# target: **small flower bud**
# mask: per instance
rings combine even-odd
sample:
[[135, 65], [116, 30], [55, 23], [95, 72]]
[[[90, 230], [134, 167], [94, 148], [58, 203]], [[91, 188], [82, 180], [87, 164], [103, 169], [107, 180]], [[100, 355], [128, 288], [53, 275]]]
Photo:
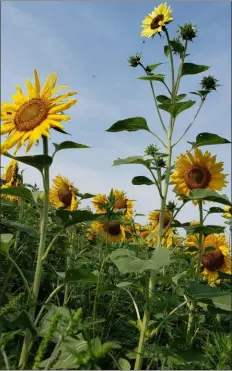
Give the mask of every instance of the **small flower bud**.
[[141, 58], [141, 53], [138, 53], [134, 56], [130, 56], [128, 59], [128, 61], [130, 65], [130, 67], [133, 67], [134, 68], [138, 66], [140, 62]]
[[150, 144], [150, 145], [146, 147], [144, 151], [145, 155], [155, 157], [155, 156], [159, 150], [159, 147], [156, 145]]
[[173, 202], [169, 201], [171, 202], [167, 202], [169, 203], [166, 205], [167, 210], [172, 212], [173, 211], [175, 210], [177, 205]]
[[201, 82], [200, 82], [202, 89], [208, 92], [210, 92], [214, 90], [216, 91], [216, 88], [221, 85], [218, 84], [218, 80], [214, 77], [210, 75], [207, 78], [206, 76], [202, 78]]
[[192, 41], [196, 36], [197, 31], [196, 29], [196, 25], [194, 26], [190, 23], [185, 23], [183, 26], [179, 26], [179, 31], [180, 35], [183, 40]]

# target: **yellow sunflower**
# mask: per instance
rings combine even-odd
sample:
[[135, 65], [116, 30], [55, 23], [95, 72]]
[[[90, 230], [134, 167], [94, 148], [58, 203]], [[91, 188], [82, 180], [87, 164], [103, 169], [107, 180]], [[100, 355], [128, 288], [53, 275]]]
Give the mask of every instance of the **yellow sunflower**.
[[232, 206], [226, 206], [224, 209], [225, 213], [222, 215], [226, 218], [232, 218]]
[[142, 22], [142, 26], [140, 26], [144, 29], [142, 30], [141, 35], [143, 37], [147, 37], [149, 38], [155, 35], [157, 32], [161, 32], [164, 26], [169, 23], [173, 20], [172, 15], [172, 11], [170, 7], [168, 7], [166, 2], [161, 4], [156, 8], [147, 16], [146, 16]]
[[112, 220], [110, 221], [105, 221], [93, 222], [91, 226], [92, 231], [97, 234], [101, 236], [106, 240], [110, 242], [115, 243], [120, 242], [125, 240], [125, 230], [123, 226], [117, 221]]
[[27, 153], [35, 142], [36, 143], [43, 135], [47, 137], [50, 136], [49, 132], [50, 128], [54, 128], [63, 129], [61, 122], [70, 120], [70, 117], [62, 113], [75, 104], [77, 100], [66, 101], [67, 98], [76, 94], [76, 92], [70, 92], [55, 97], [56, 93], [61, 89], [69, 87], [67, 86], [63, 86], [55, 87], [57, 79], [56, 73], [49, 74], [42, 90], [41, 91], [39, 77], [37, 72], [34, 68], [34, 86], [29, 79], [26, 84], [28, 96], [24, 95], [20, 87], [16, 85], [17, 93], [12, 95], [13, 103], [1, 103], [1, 121], [5, 123], [1, 127], [1, 135], [9, 133], [9, 135], [5, 141], [1, 144], [1, 153], [6, 152], [17, 144], [15, 152], [28, 140], [28, 144], [26, 150]]
[[[163, 226], [165, 235], [163, 236], [162, 241], [162, 245], [167, 247], [169, 248], [173, 246], [174, 242], [175, 231], [171, 228], [169, 226], [168, 230], [167, 228], [171, 219], [172, 215], [169, 211], [165, 210], [164, 213], [164, 221]], [[159, 210], [155, 210], [149, 213], [149, 219], [151, 223], [152, 229], [154, 236], [151, 241], [151, 245], [153, 246], [156, 244], [158, 236], [159, 228], [159, 221], [161, 212]]]
[[[122, 191], [117, 190], [113, 190], [112, 194], [114, 198], [115, 202], [113, 207], [112, 209], [116, 211], [116, 210], [125, 209], [125, 216], [127, 219], [131, 219], [133, 212], [134, 203], [130, 200], [126, 198], [125, 193]], [[94, 197], [92, 202], [94, 207], [95, 208], [97, 213], [102, 214], [100, 213], [105, 213], [107, 208], [107, 204], [109, 207], [110, 203], [110, 198], [111, 194], [107, 195], [98, 193], [95, 197]]]
[[53, 186], [51, 190], [50, 191], [50, 204], [55, 207], [58, 208], [63, 208], [66, 210], [72, 211], [76, 210], [78, 206], [78, 202], [77, 198], [76, 193], [78, 189], [74, 187], [70, 181], [66, 178], [60, 175], [58, 175], [54, 178], [53, 182]]
[[[5, 173], [2, 176], [2, 181], [3, 179], [6, 183], [2, 185], [1, 189], [2, 188], [7, 188], [13, 186], [17, 186], [19, 185], [18, 172], [18, 162], [15, 160], [11, 160], [9, 164], [7, 165], [5, 169]], [[17, 202], [18, 198], [17, 197], [9, 195], [1, 195], [1, 198], [6, 198], [10, 200], [16, 200]]]
[[[188, 152], [184, 156], [182, 155], [178, 156], [175, 166], [175, 172], [171, 176], [171, 180], [170, 184], [175, 185], [174, 190], [177, 194], [183, 194], [189, 196], [190, 191], [197, 188], [213, 190], [221, 190], [228, 183], [225, 179], [227, 175], [222, 173], [223, 169], [223, 162], [216, 162], [216, 155], [212, 156], [207, 150], [203, 155], [202, 151], [197, 148], [194, 151], [194, 155]], [[198, 201], [194, 201], [195, 205]]]
[[[202, 273], [203, 279], [207, 279], [210, 285], [214, 285], [216, 283], [220, 283], [218, 271], [231, 274], [231, 265], [230, 248], [225, 235], [215, 234], [211, 234], [203, 238], [203, 252], [201, 264], [204, 268]], [[188, 247], [195, 247], [199, 249], [198, 239], [198, 235], [188, 235], [185, 241], [185, 245]], [[210, 247], [215, 249], [213, 251], [209, 250], [208, 253], [206, 249]], [[190, 253], [197, 257], [198, 251]]]

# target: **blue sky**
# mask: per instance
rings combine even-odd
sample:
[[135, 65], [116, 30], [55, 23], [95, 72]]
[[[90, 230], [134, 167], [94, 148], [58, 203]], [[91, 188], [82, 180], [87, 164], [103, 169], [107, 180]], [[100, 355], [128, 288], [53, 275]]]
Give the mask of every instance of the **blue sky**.
[[[167, 75], [166, 82], [170, 82], [169, 60], [163, 54], [164, 39], [156, 37], [143, 43], [140, 36], [142, 19], [160, 3], [148, 1], [120, 1], [116, 2], [80, 1], [76, 2], [62, 1], [49, 2], [8, 1], [1, 4], [2, 10], [2, 44], [1, 87], [2, 101], [9, 101], [17, 83], [25, 89], [25, 79], [33, 77], [33, 68], [36, 67], [43, 82], [49, 72], [57, 71], [58, 75], [58, 83], [68, 85], [78, 93], [79, 103], [69, 111], [72, 121], [65, 124], [65, 128], [73, 137], [65, 136], [53, 131], [50, 147], [52, 151], [52, 142], [71, 140], [95, 147], [87, 150], [75, 150], [59, 152], [51, 169], [52, 178], [59, 173], [67, 177], [83, 192], [109, 192], [112, 187], [126, 190], [130, 198], [136, 200], [136, 211], [145, 214], [151, 210], [159, 207], [158, 196], [153, 188], [144, 186], [132, 186], [131, 179], [137, 175], [146, 175], [145, 169], [137, 165], [112, 167], [113, 159], [136, 155], [142, 155], [144, 147], [155, 140], [145, 131], [133, 133], [108, 133], [104, 131], [118, 120], [135, 116], [145, 116], [150, 129], [162, 135], [159, 122], [150, 91], [149, 83], [136, 78], [144, 74], [138, 69], [129, 68], [127, 58], [137, 52], [142, 52], [145, 65], [166, 62], [158, 71]], [[175, 21], [168, 26], [171, 37], [176, 36], [177, 26], [190, 21], [198, 27], [198, 36], [190, 46], [187, 61], [211, 66], [209, 73], [215, 75], [220, 81], [221, 86], [216, 93], [212, 93], [203, 108], [194, 126], [185, 138], [176, 148], [174, 155], [185, 152], [189, 147], [187, 141], [195, 138], [198, 133], [206, 131], [216, 133], [229, 139], [231, 138], [231, 38], [230, 2], [169, 2], [172, 7]], [[211, 146], [209, 150], [218, 155], [218, 160], [225, 161], [225, 172], [230, 174], [230, 146]], [[179, 137], [192, 118], [197, 108], [198, 104], [177, 118], [175, 137]], [[180, 93], [185, 93], [199, 89], [198, 83], [203, 75], [197, 75], [190, 77], [184, 77], [180, 86]], [[28, 168], [25, 174], [26, 181], [36, 182], [41, 185], [40, 173]], [[191, 219], [197, 219], [197, 208], [189, 205], [181, 215], [180, 220], [186, 220], [186, 215]], [[157, 94], [164, 94], [165, 90], [158, 83], [156, 87]], [[40, 153], [41, 147], [34, 147], [32, 154]], [[230, 195], [230, 184], [224, 193]], [[145, 222], [147, 218], [140, 218], [141, 222]], [[163, 115], [167, 123], [168, 116]], [[217, 222], [218, 217], [210, 221]], [[8, 162], [3, 158], [3, 165]], [[190, 95], [188, 99], [196, 99]], [[169, 199], [173, 198], [171, 192]]]

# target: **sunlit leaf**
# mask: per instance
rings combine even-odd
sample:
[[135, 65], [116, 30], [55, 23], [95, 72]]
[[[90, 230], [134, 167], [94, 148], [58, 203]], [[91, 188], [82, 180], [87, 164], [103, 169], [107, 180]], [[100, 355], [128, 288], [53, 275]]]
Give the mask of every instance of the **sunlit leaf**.
[[130, 118], [123, 120], [121, 120], [112, 125], [109, 129], [105, 130], [108, 132], [114, 132], [127, 131], [131, 132], [140, 130], [144, 130], [149, 131], [149, 128], [146, 121], [143, 117], [133, 117], [135, 118]]
[[65, 141], [59, 144], [53, 143], [53, 144], [55, 147], [55, 151], [53, 155], [54, 156], [56, 152], [61, 151], [59, 150], [70, 149], [80, 149], [91, 148], [90, 146], [73, 142], [71, 141]]
[[34, 199], [31, 191], [28, 189], [24, 187], [6, 187], [8, 188], [4, 188], [0, 189], [0, 194], [2, 194], [14, 196], [19, 197], [27, 201], [34, 203]]
[[32, 227], [31, 226], [22, 224], [18, 222], [8, 220], [0, 219], [0, 224], [4, 225], [5, 226], [9, 226], [7, 227], [12, 228], [18, 230], [31, 236], [31, 237], [38, 238], [39, 238], [39, 235], [36, 230]]
[[165, 111], [170, 113], [173, 118], [176, 118], [180, 113], [189, 108], [193, 106], [196, 102], [196, 101], [189, 100], [189, 101], [174, 103], [163, 103], [158, 105], [162, 110], [166, 110]]
[[114, 166], [116, 166], [128, 164], [139, 164], [143, 165], [148, 168], [150, 167], [150, 164], [152, 160], [146, 160], [141, 156], [132, 156], [124, 159], [120, 159], [114, 160], [113, 165]]
[[7, 153], [3, 154], [8, 157], [17, 161], [33, 167], [37, 169], [41, 172], [42, 172], [45, 166], [50, 166], [52, 163], [52, 157], [44, 155], [25, 156], [18, 156], [16, 157], [11, 155]]
[[201, 73], [209, 69], [209, 66], [199, 65], [192, 63], [184, 63], [183, 66], [182, 72], [182, 76], [187, 75], [189, 75]]
[[139, 77], [137, 78], [141, 80], [156, 81], [164, 82], [165, 75], [163, 74], [153, 74], [155, 75], [150, 75]]
[[197, 135], [196, 140], [195, 142], [187, 142], [193, 146], [194, 148], [208, 145], [227, 144], [231, 143], [230, 141], [225, 138], [219, 136], [219, 135], [211, 133], [204, 132]]

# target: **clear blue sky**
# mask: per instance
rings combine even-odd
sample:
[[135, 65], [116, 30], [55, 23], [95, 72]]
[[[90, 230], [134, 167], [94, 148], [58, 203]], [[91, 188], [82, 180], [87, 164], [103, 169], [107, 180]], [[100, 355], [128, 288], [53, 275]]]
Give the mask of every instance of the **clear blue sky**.
[[[153, 138], [146, 132], [127, 133], [106, 133], [106, 129], [118, 120], [135, 116], [142, 116], [146, 118], [151, 129], [162, 135], [148, 83], [136, 79], [143, 73], [138, 69], [129, 68], [127, 58], [137, 52], [143, 52], [145, 65], [168, 61], [163, 53], [164, 40], [157, 36], [143, 43], [140, 36], [142, 20], [159, 2], [128, 1], [108, 2], [89, 1], [35, 2], [8, 1], [1, 4], [2, 10], [2, 101], [9, 101], [17, 83], [25, 89], [25, 79], [33, 77], [33, 68], [36, 67], [43, 81], [48, 73], [56, 70], [60, 84], [67, 84], [78, 93], [79, 103], [69, 111], [73, 121], [66, 123], [65, 128], [73, 137], [63, 136], [53, 131], [51, 143], [66, 140], [70, 140], [94, 146], [88, 150], [65, 151], [58, 153], [51, 171], [52, 177], [59, 173], [68, 177], [83, 192], [108, 192], [111, 187], [127, 190], [129, 198], [137, 200], [136, 205], [137, 212], [146, 213], [155, 208], [159, 208], [158, 197], [153, 188], [133, 186], [130, 180], [137, 175], [146, 175], [144, 168], [135, 165], [118, 167], [111, 167], [114, 158], [141, 155], [145, 146], [152, 142]], [[198, 27], [198, 36], [190, 46], [188, 61], [211, 66], [210, 73], [216, 76], [220, 81], [221, 86], [216, 93], [211, 94], [194, 126], [176, 150], [175, 155], [190, 148], [186, 141], [194, 139], [199, 132], [213, 132], [230, 139], [231, 114], [231, 38], [230, 2], [168, 2], [172, 7], [175, 21], [168, 26], [172, 38], [176, 35], [177, 26], [190, 21]], [[225, 160], [225, 173], [230, 173], [230, 146], [209, 147], [212, 152], [218, 154], [218, 160]], [[185, 93], [199, 89], [200, 74], [190, 77], [184, 77], [180, 87], [180, 92]], [[179, 116], [176, 125], [176, 138], [180, 135], [191, 119], [197, 107], [198, 101], [196, 106]], [[27, 181], [36, 182], [41, 185], [40, 174], [28, 167], [25, 176]], [[167, 82], [170, 81], [169, 63], [165, 63], [158, 72], [167, 74]], [[197, 210], [192, 206], [187, 208], [188, 216], [197, 219]], [[157, 88], [160, 95], [165, 92], [158, 82]], [[33, 153], [40, 153], [40, 148], [33, 148]], [[230, 185], [225, 192], [230, 196]], [[180, 219], [186, 219], [186, 210]], [[3, 164], [8, 162], [3, 158]]]

